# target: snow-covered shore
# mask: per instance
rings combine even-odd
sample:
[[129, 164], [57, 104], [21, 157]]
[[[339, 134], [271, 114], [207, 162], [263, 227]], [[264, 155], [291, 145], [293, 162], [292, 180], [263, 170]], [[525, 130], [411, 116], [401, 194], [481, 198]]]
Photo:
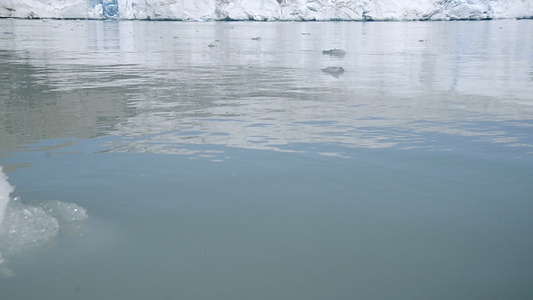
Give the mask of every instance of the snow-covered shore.
[[237, 20], [272, 21], [399, 21], [422, 20], [468, 20], [533, 18], [533, 1], [529, 0], [407, 0], [403, 1], [391, 0], [0, 0], [0, 18], [45, 18], [68, 19], [112, 19], [135, 20], [174, 20], [197, 21]]

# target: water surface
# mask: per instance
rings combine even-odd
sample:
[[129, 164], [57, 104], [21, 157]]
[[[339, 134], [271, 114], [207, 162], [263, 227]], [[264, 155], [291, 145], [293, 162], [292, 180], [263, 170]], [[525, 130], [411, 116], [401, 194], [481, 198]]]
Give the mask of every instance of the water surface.
[[[64, 227], [54, 239], [27, 249], [0, 250], [11, 275], [0, 279], [0, 299], [521, 299], [532, 293], [533, 205], [533, 30], [533, 21], [369, 23], [130, 22], [19, 20], [0, 20], [0, 163], [21, 202], [29, 207], [51, 199], [75, 204], [88, 210], [88, 219], [74, 230]], [[322, 50], [345, 49], [345, 56], [325, 55]], [[325, 67], [344, 67], [342, 75], [323, 72]]]

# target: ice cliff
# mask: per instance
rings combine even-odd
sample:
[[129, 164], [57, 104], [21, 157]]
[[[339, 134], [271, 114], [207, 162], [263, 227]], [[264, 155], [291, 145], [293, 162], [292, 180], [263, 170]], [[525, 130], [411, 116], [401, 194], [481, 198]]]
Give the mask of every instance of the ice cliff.
[[519, 18], [533, 18], [533, 0], [365, 0], [0, 0], [0, 17], [25, 18], [117, 19], [206, 21], [221, 20], [289, 21], [370, 21], [386, 20], [390, 21], [423, 20], [473, 20]]

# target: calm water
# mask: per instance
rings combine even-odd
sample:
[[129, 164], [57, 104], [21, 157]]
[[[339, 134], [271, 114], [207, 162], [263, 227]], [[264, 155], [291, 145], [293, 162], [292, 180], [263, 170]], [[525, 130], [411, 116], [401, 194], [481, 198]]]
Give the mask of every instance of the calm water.
[[[17, 248], [0, 241], [1, 264], [0, 299], [509, 299], [527, 299], [533, 290], [533, 21], [371, 23], [197, 23], [10, 20], [0, 20], [0, 164], [16, 189], [10, 197], [20, 197], [19, 212], [52, 199], [86, 208], [89, 218], [73, 227], [59, 223], [59, 234], [41, 243], [30, 241]], [[40, 220], [31, 216], [11, 223], [17, 240], [28, 223], [35, 224], [44, 233]], [[322, 50], [344, 48], [345, 56], [325, 55]], [[344, 67], [344, 73], [333, 74], [322, 71], [326, 67]]]

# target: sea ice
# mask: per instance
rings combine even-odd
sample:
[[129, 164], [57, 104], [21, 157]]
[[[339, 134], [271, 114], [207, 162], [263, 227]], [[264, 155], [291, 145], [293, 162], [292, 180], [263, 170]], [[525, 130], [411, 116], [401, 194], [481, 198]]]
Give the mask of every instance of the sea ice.
[[17, 198], [10, 199], [10, 194], [14, 191], [14, 187], [10, 185], [5, 174], [0, 165], [0, 276], [4, 277], [13, 275], [11, 271], [5, 266], [4, 254], [14, 254], [44, 245], [58, 235], [59, 231], [70, 233], [79, 231], [81, 223], [87, 219], [88, 215], [85, 209], [73, 203], [57, 201], [58, 200], [38, 202], [34, 205], [24, 204]]
[[7, 182], [7, 177], [3, 172], [2, 166], [0, 166], [0, 232], [2, 228], [2, 222], [4, 218], [7, 205], [10, 199], [10, 193], [14, 192], [14, 187], [10, 185], [8, 181]]

